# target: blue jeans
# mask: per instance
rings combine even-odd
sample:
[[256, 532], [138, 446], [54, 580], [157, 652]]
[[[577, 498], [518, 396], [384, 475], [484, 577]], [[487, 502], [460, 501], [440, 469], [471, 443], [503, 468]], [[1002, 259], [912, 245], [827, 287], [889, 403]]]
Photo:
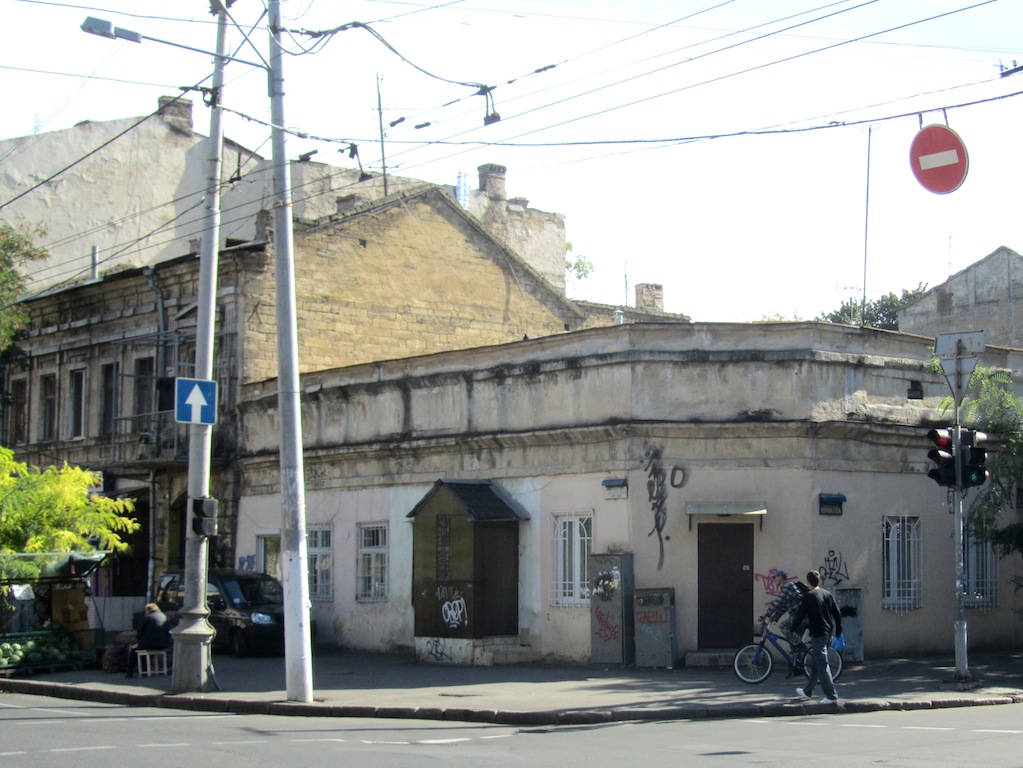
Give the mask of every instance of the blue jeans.
[[814, 688], [819, 680], [823, 692], [826, 697], [833, 700], [837, 700], [837, 695], [827, 657], [827, 650], [830, 643], [830, 638], [827, 634], [823, 636], [811, 636], [810, 641], [810, 649], [807, 656], [811, 663], [811, 676], [804, 690], [807, 696], [812, 696]]

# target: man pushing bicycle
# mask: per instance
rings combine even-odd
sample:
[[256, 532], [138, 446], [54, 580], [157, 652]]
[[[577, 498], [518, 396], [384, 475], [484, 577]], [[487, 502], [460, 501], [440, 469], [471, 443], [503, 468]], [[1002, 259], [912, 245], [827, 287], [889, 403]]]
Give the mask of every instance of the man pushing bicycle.
[[802, 645], [801, 635], [805, 627], [793, 627], [791, 621], [792, 617], [800, 605], [803, 597], [809, 590], [804, 584], [797, 579], [789, 580], [787, 572], [782, 569], [775, 569], [772, 577], [775, 587], [778, 591], [778, 595], [758, 620], [762, 622], [767, 621], [772, 622], [777, 621], [785, 614], [785, 619], [779, 622], [779, 627], [791, 646], [795, 648]]

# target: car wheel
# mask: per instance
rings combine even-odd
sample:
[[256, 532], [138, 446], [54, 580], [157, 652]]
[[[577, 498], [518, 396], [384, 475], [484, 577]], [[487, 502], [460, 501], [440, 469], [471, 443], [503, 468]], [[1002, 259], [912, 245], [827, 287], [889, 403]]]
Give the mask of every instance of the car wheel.
[[233, 656], [240, 658], [246, 656], [248, 653], [248, 644], [244, 635], [240, 630], [235, 630], [231, 636], [231, 649]]

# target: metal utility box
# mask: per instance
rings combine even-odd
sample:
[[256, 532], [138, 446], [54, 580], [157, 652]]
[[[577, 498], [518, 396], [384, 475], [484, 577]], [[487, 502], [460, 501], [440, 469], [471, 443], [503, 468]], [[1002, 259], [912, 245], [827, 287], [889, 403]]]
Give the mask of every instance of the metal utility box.
[[862, 662], [864, 657], [862, 617], [861, 619], [861, 590], [857, 588], [835, 588], [833, 593], [842, 616], [843, 633], [846, 645], [842, 653], [845, 662]]
[[634, 659], [634, 643], [632, 602], [633, 598], [633, 562], [631, 553], [615, 553], [611, 554], [591, 554], [588, 563], [588, 572], [590, 589], [591, 627], [591, 660], [596, 663], [632, 664]]
[[653, 588], [649, 589], [635, 589], [634, 596], [635, 666], [640, 667], [674, 668], [677, 657], [675, 630], [675, 596], [673, 588]]

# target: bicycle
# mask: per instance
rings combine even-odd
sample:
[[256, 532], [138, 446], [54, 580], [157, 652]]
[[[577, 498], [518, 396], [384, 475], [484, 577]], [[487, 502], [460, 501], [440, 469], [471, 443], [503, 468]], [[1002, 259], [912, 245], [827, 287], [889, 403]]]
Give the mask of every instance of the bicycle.
[[[734, 671], [741, 681], [751, 684], [756, 684], [764, 681], [771, 674], [774, 662], [771, 652], [765, 645], [769, 642], [788, 663], [790, 668], [790, 676], [802, 670], [808, 679], [811, 674], [811, 662], [807, 657], [809, 647], [804, 644], [793, 647], [785, 637], [770, 630], [770, 622], [763, 622], [760, 640], [742, 647], [735, 655], [733, 662]], [[837, 681], [841, 674], [843, 666], [843, 659], [841, 653], [828, 645], [828, 660], [832, 675], [832, 679]], [[791, 646], [787, 652], [779, 641]]]

